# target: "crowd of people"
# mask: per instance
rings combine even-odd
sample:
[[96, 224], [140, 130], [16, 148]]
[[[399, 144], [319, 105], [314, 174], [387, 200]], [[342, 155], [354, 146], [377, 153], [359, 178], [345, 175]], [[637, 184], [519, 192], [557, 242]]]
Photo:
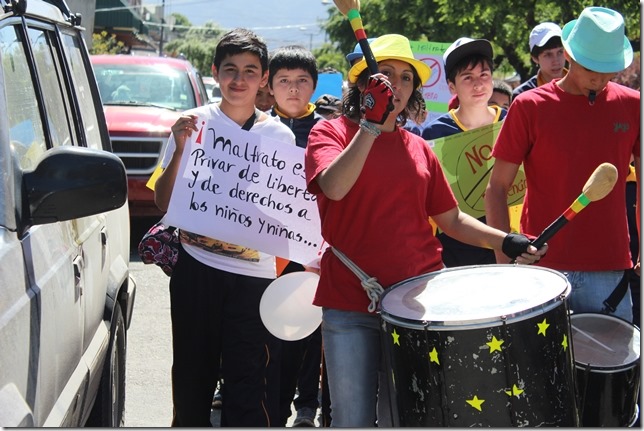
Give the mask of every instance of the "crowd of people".
[[[553, 23], [541, 23], [532, 30], [529, 42], [531, 60], [538, 66], [537, 74], [515, 89], [493, 78], [493, 48], [488, 40], [463, 37], [453, 42], [443, 55], [447, 84], [453, 96], [449, 110], [422, 130], [411, 126], [423, 123], [427, 113], [420, 89], [433, 71], [413, 55], [409, 40], [401, 34], [387, 34], [368, 40], [379, 70], [370, 71], [359, 45], [349, 55], [348, 89], [341, 99], [325, 94], [311, 102], [317, 83], [318, 71], [314, 55], [302, 46], [284, 46], [269, 55], [261, 37], [246, 29], [237, 28], [223, 35], [215, 50], [212, 71], [221, 89], [222, 101], [185, 112], [173, 126], [155, 188], [155, 201], [161, 210], [167, 210], [187, 139], [198, 131], [196, 118], [239, 128], [303, 148], [307, 189], [317, 197], [322, 236], [328, 245], [316, 269], [182, 230], [180, 255], [170, 281], [173, 352], [172, 380], [173, 426], [208, 426], [218, 383], [217, 406], [221, 408], [221, 426], [286, 426], [293, 402], [296, 410], [295, 426], [363, 427], [393, 425], [381, 340], [381, 324], [377, 309], [379, 293], [400, 281], [448, 267], [501, 263], [534, 264], [562, 272], [571, 282], [570, 307], [576, 312], [602, 312], [603, 301], [629, 269], [639, 276], [639, 248], [631, 248], [627, 210], [627, 176], [639, 186], [640, 94], [610, 80], [632, 63], [633, 52], [624, 34], [623, 17], [613, 10], [591, 6], [562, 28]], [[426, 142], [503, 121], [492, 155], [495, 160], [485, 195], [486, 216], [477, 219], [460, 210], [437, 156]], [[320, 277], [313, 304], [323, 308], [322, 324], [310, 336], [298, 341], [281, 341], [267, 331], [260, 318], [259, 303], [264, 290], [277, 277], [295, 271], [316, 271]], [[607, 161], [619, 168], [616, 188], [538, 250], [531, 241], [570, 204], [596, 166]], [[521, 164], [525, 167], [527, 190], [523, 205], [520, 232], [511, 232], [506, 196]], [[629, 289], [613, 314], [633, 322], [633, 300]], [[366, 283], [356, 268], [372, 278]]]

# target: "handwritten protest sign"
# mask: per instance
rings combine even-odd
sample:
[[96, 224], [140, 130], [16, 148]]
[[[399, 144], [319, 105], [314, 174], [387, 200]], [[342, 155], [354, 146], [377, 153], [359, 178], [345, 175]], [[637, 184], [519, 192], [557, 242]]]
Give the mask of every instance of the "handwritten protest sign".
[[194, 233], [250, 248], [315, 267], [323, 246], [316, 197], [306, 191], [304, 168], [304, 150], [291, 144], [278, 141], [258, 134], [200, 119], [197, 123], [200, 127], [199, 132], [193, 134], [186, 144], [166, 217], [166, 223]]
[[443, 113], [448, 112], [448, 102], [452, 96], [449, 90], [445, 76], [443, 64], [443, 54], [450, 45], [450, 43], [433, 42], [425, 41], [410, 41], [410, 45], [415, 58], [422, 61], [430, 67], [432, 72], [428, 81], [423, 83], [422, 92], [428, 112], [428, 122], [432, 121]]
[[[498, 122], [490, 125], [457, 134], [447, 137], [428, 141], [440, 162], [461, 210], [477, 218], [485, 216], [484, 195], [494, 163], [491, 152], [502, 123]], [[507, 202], [509, 208], [522, 204], [526, 189], [525, 174], [521, 165], [509, 192]]]

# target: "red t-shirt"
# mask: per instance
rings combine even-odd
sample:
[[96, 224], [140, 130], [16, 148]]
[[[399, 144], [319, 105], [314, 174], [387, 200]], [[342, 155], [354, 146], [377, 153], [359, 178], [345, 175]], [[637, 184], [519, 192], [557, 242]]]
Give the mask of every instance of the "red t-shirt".
[[[315, 179], [343, 151], [358, 130], [359, 125], [343, 117], [334, 120], [318, 122], [310, 132], [305, 159], [306, 177], [309, 191], [317, 195], [323, 237], [327, 243], [336, 247], [371, 277], [375, 277], [384, 288], [409, 278], [442, 269], [441, 246], [433, 233], [427, 218], [454, 208], [457, 203], [435, 155], [423, 139], [401, 128], [389, 133], [382, 133], [375, 141], [357, 181], [347, 195], [340, 201], [329, 200], [322, 193]], [[366, 312], [370, 302], [357, 277], [328, 248], [321, 259], [320, 278], [314, 301], [315, 305], [345, 310]]]
[[513, 102], [500, 132], [492, 153], [493, 157], [518, 164], [523, 162], [527, 181], [527, 187], [521, 219], [521, 232], [538, 235], [567, 209], [581, 193], [584, 185], [597, 166], [604, 162], [612, 163], [618, 170], [618, 180], [613, 190], [602, 200], [592, 202], [548, 241], [549, 247], [547, 255], [540, 260], [540, 265], [559, 270], [594, 271], [621, 270], [631, 266], [625, 199], [625, 184], [631, 156], [640, 156], [640, 96], [638, 92], [611, 82], [596, 97], [595, 103], [591, 106], [587, 97], [572, 95], [561, 90], [554, 81], [519, 95]]

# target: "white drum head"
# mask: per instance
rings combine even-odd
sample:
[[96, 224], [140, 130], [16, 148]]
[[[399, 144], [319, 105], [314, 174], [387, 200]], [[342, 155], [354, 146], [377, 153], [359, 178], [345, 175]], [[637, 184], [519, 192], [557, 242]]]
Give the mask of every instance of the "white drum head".
[[540, 267], [521, 265], [484, 265], [452, 268], [439, 271], [407, 280], [392, 286], [383, 296], [380, 304], [382, 316], [389, 315], [417, 321], [429, 322], [433, 325], [444, 326], [452, 326], [490, 323], [501, 319], [512, 320], [518, 317], [522, 320], [530, 317], [535, 313], [542, 313], [560, 304], [562, 299], [570, 293], [570, 284], [564, 275], [558, 272]]

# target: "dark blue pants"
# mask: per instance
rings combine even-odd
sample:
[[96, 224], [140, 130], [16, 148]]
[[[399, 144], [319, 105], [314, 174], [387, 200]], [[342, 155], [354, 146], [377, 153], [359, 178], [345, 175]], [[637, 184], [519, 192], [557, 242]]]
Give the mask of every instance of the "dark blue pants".
[[[312, 334], [300, 340], [292, 341], [276, 340], [280, 345], [281, 349], [280, 384], [280, 426], [285, 426], [291, 414], [291, 402], [297, 410], [305, 406], [315, 410], [319, 407], [318, 395], [320, 386], [320, 371], [322, 356], [322, 339], [320, 326]], [[289, 262], [281, 275], [304, 270], [303, 266], [294, 262]], [[296, 389], [299, 395], [294, 400]]]

